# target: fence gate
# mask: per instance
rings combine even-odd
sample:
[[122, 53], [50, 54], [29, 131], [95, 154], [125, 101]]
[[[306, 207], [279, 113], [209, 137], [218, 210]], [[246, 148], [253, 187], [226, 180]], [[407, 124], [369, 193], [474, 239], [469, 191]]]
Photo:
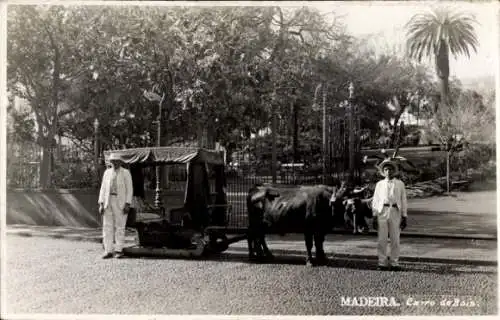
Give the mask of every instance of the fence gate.
[[[349, 149], [350, 148], [349, 141], [349, 122], [347, 117], [343, 115], [339, 116], [330, 115], [330, 118], [328, 132], [327, 153], [326, 162], [327, 174], [331, 177], [343, 180], [347, 178], [349, 171], [349, 158], [350, 154]], [[361, 171], [361, 165], [360, 151], [361, 147], [360, 134], [360, 119], [356, 115], [353, 121], [353, 126], [352, 130], [354, 131], [353, 138], [353, 150], [352, 154], [354, 158], [354, 181], [355, 183], [359, 182]]]
[[[276, 126], [276, 148], [280, 153], [276, 160], [282, 163], [277, 173], [277, 183], [284, 185], [307, 185], [323, 183], [329, 183], [329, 177], [336, 178], [340, 180], [347, 180], [349, 169], [349, 124], [347, 110], [342, 108], [328, 108], [326, 123], [326, 128], [321, 127], [323, 122], [319, 121], [318, 133], [325, 129], [326, 133], [325, 150], [319, 145], [315, 145], [309, 154], [301, 154], [299, 162], [310, 163], [314, 164], [314, 171], [302, 173], [300, 167], [294, 168], [295, 163], [290, 163], [295, 158], [293, 152], [293, 145], [299, 142], [300, 134], [294, 137], [294, 124], [297, 119], [293, 117], [293, 112], [279, 114]], [[253, 140], [247, 148], [233, 155], [232, 161], [239, 164], [235, 166], [229, 165], [227, 169], [227, 189], [229, 202], [233, 205], [232, 214], [229, 220], [230, 227], [237, 228], [245, 228], [247, 223], [246, 195], [250, 187], [256, 182], [272, 182], [271, 167], [273, 165], [271, 148], [273, 136], [266, 131], [265, 134]], [[355, 111], [353, 122], [353, 131], [354, 183], [358, 183], [360, 176], [360, 122], [359, 115]], [[321, 165], [325, 166], [327, 176], [323, 177], [321, 170]], [[319, 120], [322, 116], [322, 112], [316, 115]], [[315, 170], [320, 164], [319, 171]], [[283, 163], [289, 164], [286, 168]], [[321, 163], [324, 158], [325, 164]]]

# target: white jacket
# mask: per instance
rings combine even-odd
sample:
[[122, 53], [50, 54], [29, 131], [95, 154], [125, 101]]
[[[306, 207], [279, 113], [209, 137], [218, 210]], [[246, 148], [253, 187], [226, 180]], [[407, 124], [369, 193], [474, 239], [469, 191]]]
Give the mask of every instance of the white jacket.
[[[120, 209], [124, 208], [126, 203], [132, 204], [133, 188], [131, 175], [129, 170], [121, 167], [116, 171], [116, 178], [117, 196]], [[112, 178], [114, 169], [109, 167], [104, 173], [100, 190], [98, 203], [104, 205], [104, 208], [107, 208], [109, 201]]]
[[389, 203], [388, 194], [388, 179], [381, 180], [377, 183], [375, 189], [372, 203], [373, 215], [376, 216], [380, 214], [384, 208], [384, 204], [396, 204], [402, 217], [407, 217], [407, 199], [405, 187], [404, 183], [401, 180], [394, 178], [394, 199], [393, 203]]

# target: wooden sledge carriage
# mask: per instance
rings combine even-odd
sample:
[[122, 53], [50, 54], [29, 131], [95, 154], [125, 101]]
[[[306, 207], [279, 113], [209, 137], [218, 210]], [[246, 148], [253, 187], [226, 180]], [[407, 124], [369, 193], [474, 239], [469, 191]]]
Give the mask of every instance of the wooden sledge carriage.
[[[104, 153], [106, 161], [112, 153], [119, 154], [125, 164], [131, 171], [135, 190], [144, 186], [142, 173], [145, 167], [166, 167], [174, 165], [186, 165], [187, 177], [185, 183], [184, 198], [181, 206], [168, 208], [169, 204], [163, 204], [161, 200], [161, 181], [157, 181], [157, 186], [154, 206], [137, 211], [135, 220], [129, 223], [137, 232], [137, 244], [131, 247], [124, 248], [124, 254], [128, 256], [164, 256], [199, 257], [208, 253], [219, 253], [225, 251], [230, 244], [246, 238], [240, 235], [230, 238], [226, 236], [228, 216], [231, 212], [232, 207], [227, 201], [225, 186], [224, 158], [221, 152], [205, 149], [178, 147], [150, 147], [107, 151]], [[209, 173], [215, 180], [215, 185], [209, 183]]]

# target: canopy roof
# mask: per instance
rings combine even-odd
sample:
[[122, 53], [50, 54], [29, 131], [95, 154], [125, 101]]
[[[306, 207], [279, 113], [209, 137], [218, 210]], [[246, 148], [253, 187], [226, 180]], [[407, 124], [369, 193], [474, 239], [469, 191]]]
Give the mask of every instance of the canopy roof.
[[215, 164], [224, 165], [223, 154], [219, 151], [198, 148], [182, 147], [146, 147], [144, 148], [138, 148], [115, 150], [109, 150], [104, 152], [105, 160], [107, 163], [109, 157], [112, 153], [120, 156], [125, 163], [130, 164], [142, 164], [146, 165], [163, 164], [180, 164], [192, 162], [204, 162], [210, 164]]

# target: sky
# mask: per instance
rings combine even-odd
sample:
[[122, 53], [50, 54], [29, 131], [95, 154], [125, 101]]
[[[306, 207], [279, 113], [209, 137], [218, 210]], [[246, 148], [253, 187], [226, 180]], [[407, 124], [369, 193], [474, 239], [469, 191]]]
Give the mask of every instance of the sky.
[[[242, 6], [250, 5], [313, 6], [326, 13], [332, 11], [343, 16], [342, 20], [345, 24], [349, 33], [358, 37], [366, 37], [371, 36], [371, 43], [379, 48], [398, 46], [403, 49], [405, 37], [404, 26], [415, 13], [426, 11], [437, 2], [441, 5], [447, 5], [475, 15], [480, 24], [476, 28], [479, 44], [478, 52], [469, 58], [463, 57], [456, 59], [450, 58], [450, 77], [456, 76], [460, 79], [475, 78], [486, 76], [494, 76], [498, 67], [496, 59], [498, 44], [498, 8], [493, 1], [483, 1], [476, 0], [473, 2], [461, 1], [337, 1], [254, 1], [203, 2], [204, 5]], [[180, 1], [169, 2], [129, 1], [121, 4], [132, 3], [146, 5], [199, 5], [199, 2], [188, 1], [184, 2]], [[106, 1], [79, 0], [59, 1], [59, 2], [75, 4], [106, 4]], [[42, 0], [7, 0], [12, 3], [21, 2], [35, 3], [40, 2], [53, 3], [58, 1]]]
[[[332, 11], [342, 15], [342, 21], [346, 26], [348, 32], [354, 36], [373, 36], [371, 43], [376, 44], [380, 47], [404, 47], [405, 35], [404, 25], [409, 21], [414, 14], [427, 11], [435, 3], [431, 1], [409, 2], [388, 2], [368, 1], [366, 2], [336, 2], [314, 3], [315, 7], [325, 12]], [[474, 14], [480, 24], [476, 26], [476, 33], [478, 38], [479, 46], [477, 53], [472, 53], [470, 60], [463, 56], [456, 59], [450, 56], [450, 76], [455, 76], [461, 79], [475, 78], [486, 76], [495, 76], [495, 72], [498, 67], [496, 60], [498, 44], [498, 10], [495, 10], [492, 2], [469, 3], [461, 0], [459, 4], [441, 1], [439, 5], [446, 4], [465, 12]]]

